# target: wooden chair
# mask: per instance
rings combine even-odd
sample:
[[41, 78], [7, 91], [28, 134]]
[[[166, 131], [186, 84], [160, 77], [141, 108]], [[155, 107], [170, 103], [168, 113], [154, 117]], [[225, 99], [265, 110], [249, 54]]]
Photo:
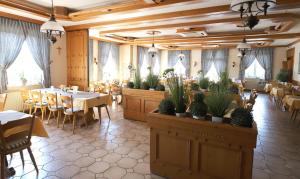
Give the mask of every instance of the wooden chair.
[[46, 110], [48, 105], [47, 102], [43, 102], [43, 98], [42, 100], [43, 97], [41, 91], [31, 91], [32, 101], [34, 105], [34, 113], [36, 113], [37, 109], [40, 109], [42, 113], [42, 120], [44, 120], [44, 116], [46, 115]]
[[[9, 122], [5, 124], [1, 124], [1, 120], [0, 123], [0, 140], [1, 146], [0, 144], [1, 166], [1, 179], [5, 179], [6, 167], [5, 160], [6, 162], [6, 155], [9, 155], [18, 152], [20, 152], [23, 165], [24, 165], [23, 150], [27, 149], [33, 164], [38, 174], [38, 172], [39, 172], [32, 152], [30, 147], [31, 145], [31, 138], [33, 126], [35, 118], [35, 117], [34, 113], [32, 117], [30, 117], [26, 118]], [[22, 130], [20, 130], [20, 126], [22, 126]], [[14, 133], [10, 132], [12, 131], [16, 131]], [[15, 130], [13, 129], [18, 129], [19, 130]]]
[[66, 88], [66, 85], [62, 84], [58, 86], [60, 87], [58, 88], [62, 89]]
[[33, 106], [34, 108], [34, 103], [33, 103], [31, 98], [30, 95], [30, 91], [26, 89], [23, 89], [19, 92], [21, 93], [22, 103], [22, 109], [24, 113], [25, 111], [25, 109], [29, 109], [29, 114], [33, 113], [32, 112]]
[[0, 111], [4, 111], [5, 106], [7, 97], [7, 94], [5, 93], [1, 94], [0, 95]]
[[[73, 125], [73, 131], [72, 129], [73, 135], [75, 130], [77, 119], [77, 114], [82, 111], [82, 110], [78, 108], [73, 106], [73, 97], [71, 96], [65, 96], [61, 95], [60, 97], [62, 102], [64, 114], [65, 114], [62, 126], [62, 130], [64, 128], [65, 120], [66, 122], [67, 118], [71, 121], [72, 121]], [[87, 122], [85, 116], [83, 116], [83, 119], [85, 123], [85, 124], [87, 128]]]
[[79, 90], [79, 86], [71, 86], [71, 89], [74, 91], [78, 91]]
[[[50, 112], [48, 118], [48, 123], [47, 121], [48, 125], [51, 117], [51, 114], [53, 114], [53, 117], [57, 119], [56, 120], [57, 124], [57, 129], [59, 126], [59, 121], [61, 117], [61, 113], [63, 110], [63, 106], [59, 105], [58, 102], [57, 97], [57, 93], [53, 94], [54, 93], [47, 93], [47, 98], [48, 108]], [[57, 113], [57, 117], [56, 117], [56, 113]]]

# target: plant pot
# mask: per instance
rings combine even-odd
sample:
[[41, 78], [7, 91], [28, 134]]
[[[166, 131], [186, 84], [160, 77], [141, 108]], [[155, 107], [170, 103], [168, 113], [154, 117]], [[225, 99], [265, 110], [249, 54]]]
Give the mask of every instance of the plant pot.
[[152, 88], [149, 88], [149, 90], [154, 91], [156, 89]]
[[201, 87], [200, 91], [205, 92], [209, 91], [206, 89], [202, 89]]
[[222, 117], [218, 117], [212, 116], [212, 122], [218, 123], [222, 123], [223, 119]]
[[195, 119], [202, 120], [206, 119], [205, 118], [205, 116], [193, 116], [195, 115], [191, 116]]
[[186, 113], [176, 113], [176, 117], [185, 117], [186, 115]]

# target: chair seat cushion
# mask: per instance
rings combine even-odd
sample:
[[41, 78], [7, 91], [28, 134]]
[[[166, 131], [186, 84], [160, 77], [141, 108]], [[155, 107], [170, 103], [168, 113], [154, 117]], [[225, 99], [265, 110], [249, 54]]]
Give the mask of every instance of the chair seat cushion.
[[73, 112], [72, 114], [72, 109], [70, 108], [65, 110], [65, 114], [70, 115], [72, 115], [74, 113], [82, 111], [83, 110], [77, 107], [73, 107]]
[[42, 102], [42, 104], [39, 102], [34, 105], [39, 106], [47, 106], [48, 105], [47, 102]]
[[55, 106], [51, 106], [51, 108], [49, 105], [49, 110], [55, 111], [60, 110], [64, 109], [63, 108], [63, 106], [57, 106], [57, 109]]

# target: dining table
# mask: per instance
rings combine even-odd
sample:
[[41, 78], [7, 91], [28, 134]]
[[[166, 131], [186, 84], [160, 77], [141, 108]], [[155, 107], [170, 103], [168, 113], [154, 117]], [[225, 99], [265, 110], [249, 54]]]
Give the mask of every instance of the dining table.
[[45, 102], [47, 101], [46, 98], [46, 94], [49, 93], [56, 93], [57, 95], [59, 105], [61, 105], [60, 95], [61, 96], [72, 96], [73, 100], [73, 106], [78, 108], [82, 110], [88, 122], [95, 119], [94, 116], [94, 109], [95, 107], [98, 111], [99, 119], [101, 115], [101, 113], [100, 106], [104, 105], [108, 105], [111, 104], [111, 98], [109, 94], [93, 92], [78, 91], [70, 90], [64, 90], [57, 88], [44, 88], [40, 89], [36, 89], [36, 90], [40, 90], [44, 97], [43, 96]]
[[[0, 112], [0, 119], [1, 125], [4, 125], [12, 121], [14, 121], [22, 119], [33, 116], [25, 113], [12, 110], [6, 110], [8, 111], [4, 111]], [[43, 123], [40, 119], [36, 118], [36, 120], [34, 120], [32, 132], [32, 136], [44, 137], [48, 138], [49, 136], [45, 128], [44, 127]], [[10, 135], [18, 132], [23, 130], [24, 126], [16, 126], [11, 130], [6, 133], [6, 135]], [[14, 175], [15, 173], [15, 169], [12, 167], [8, 168], [7, 169], [7, 173], [9, 177]]]
[[286, 95], [283, 99], [282, 101], [284, 106], [287, 108], [288, 108], [289, 111], [292, 111], [296, 109], [300, 109], [300, 96]]

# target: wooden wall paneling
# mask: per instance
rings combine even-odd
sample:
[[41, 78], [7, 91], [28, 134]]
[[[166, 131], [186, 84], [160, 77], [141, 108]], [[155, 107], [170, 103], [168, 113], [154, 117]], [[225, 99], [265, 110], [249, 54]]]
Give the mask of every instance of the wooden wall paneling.
[[88, 30], [82, 30], [78, 31], [75, 31], [67, 32], [67, 84], [70, 85], [75, 85], [79, 86], [81, 90], [82, 90], [87, 87], [88, 87]]

